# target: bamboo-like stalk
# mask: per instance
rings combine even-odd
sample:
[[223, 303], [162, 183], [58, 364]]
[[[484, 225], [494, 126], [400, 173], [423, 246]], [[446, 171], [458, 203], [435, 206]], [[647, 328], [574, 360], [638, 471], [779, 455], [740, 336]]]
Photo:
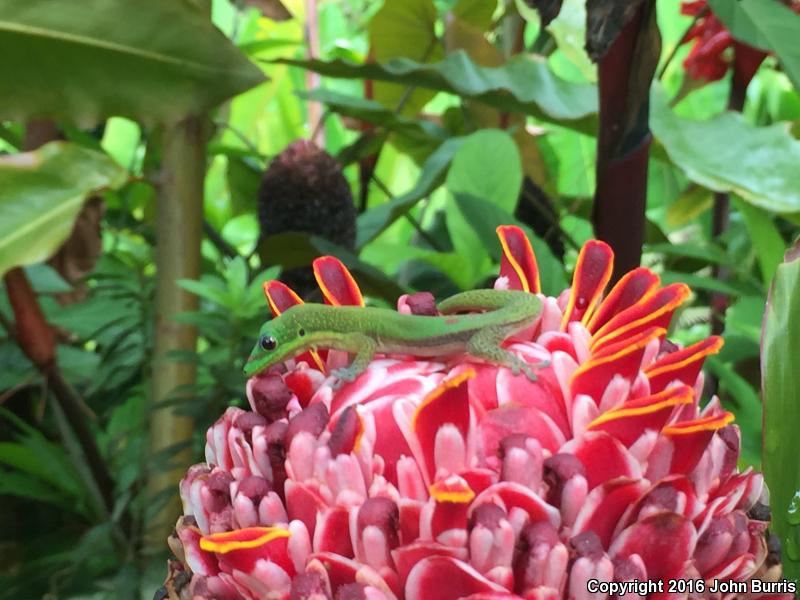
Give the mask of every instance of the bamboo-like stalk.
[[[165, 127], [163, 131], [163, 154], [156, 231], [156, 260], [157, 270], [152, 387], [153, 408], [150, 419], [150, 456], [156, 457], [171, 453], [169, 466], [165, 468], [163, 460], [152, 461], [156, 468], [148, 476], [148, 491], [151, 497], [161, 496], [167, 490], [175, 490], [171, 501], [145, 524], [148, 545], [160, 550], [179, 513], [177, 486], [187, 467], [194, 459], [187, 445], [194, 430], [194, 420], [178, 413], [175, 405], [159, 406], [164, 401], [175, 397], [176, 388], [193, 384], [196, 376], [195, 365], [171, 360], [167, 355], [174, 350], [195, 350], [197, 335], [195, 327], [175, 322], [172, 318], [178, 313], [198, 309], [198, 298], [176, 285], [177, 280], [184, 278], [194, 279], [200, 276], [204, 181], [206, 162], [206, 120], [199, 115]], [[179, 452], [169, 453], [176, 447], [183, 448]]]
[[[306, 16], [305, 29], [305, 39], [308, 50], [307, 54], [309, 59], [318, 58], [321, 52], [320, 43], [320, 27], [317, 0], [305, 0], [305, 12]], [[307, 103], [308, 109], [308, 123], [312, 141], [321, 147], [325, 147], [324, 117], [322, 104], [313, 100]], [[306, 86], [309, 90], [319, 87], [321, 79], [318, 74], [308, 70], [306, 74]]]
[[612, 283], [623, 274], [639, 265], [644, 238], [649, 150], [652, 138], [649, 128], [649, 88], [656, 68], [660, 46], [660, 39], [655, 17], [655, 1], [646, 0], [622, 29], [598, 64], [600, 104], [596, 170], [597, 180], [592, 219], [596, 236], [610, 244], [616, 254]]

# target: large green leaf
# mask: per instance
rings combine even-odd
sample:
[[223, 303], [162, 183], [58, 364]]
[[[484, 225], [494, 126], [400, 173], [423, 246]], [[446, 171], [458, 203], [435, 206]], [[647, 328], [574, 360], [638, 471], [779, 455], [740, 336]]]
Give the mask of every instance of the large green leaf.
[[311, 91], [297, 93], [302, 98], [324, 103], [330, 110], [345, 116], [359, 119], [399, 133], [414, 140], [429, 143], [435, 140], [443, 141], [448, 135], [443, 129], [433, 122], [398, 115], [395, 111], [388, 109], [378, 102], [355, 96], [351, 96], [327, 89], [316, 89]]
[[790, 579], [797, 579], [800, 575], [800, 457], [800, 437], [797, 433], [800, 428], [800, 386], [797, 381], [800, 370], [800, 287], [800, 243], [786, 254], [786, 259], [777, 269], [766, 308], [763, 327], [761, 359], [764, 426], [763, 461], [765, 474], [770, 493], [774, 529], [780, 538], [784, 554], [785, 575]]
[[786, 244], [774, 222], [772, 216], [767, 212], [734, 198], [734, 202], [737, 209], [742, 215], [745, 225], [758, 259], [762, 277], [766, 289], [770, 284], [778, 266], [781, 262], [786, 248]]
[[[454, 157], [447, 176], [446, 187], [455, 198], [464, 197], [477, 198], [497, 207], [506, 213], [512, 214], [518, 202], [523, 176], [519, 152], [514, 141], [507, 132], [496, 129], [485, 129], [478, 131], [467, 138]], [[477, 232], [471, 220], [474, 216], [464, 213], [459, 202], [450, 202], [446, 209], [447, 227], [456, 252], [468, 258], [473, 277], [477, 280], [492, 267], [484, 240]]]
[[177, 120], [187, 114], [204, 110], [263, 81], [263, 74], [239, 52], [211, 22], [209, 18], [187, 1], [140, 0], [136, 2], [117, 0], [84, 0], [80, 2], [56, 2], [44, 0], [4, 0], [0, 5], [0, 55], [7, 58], [0, 63], [0, 117], [19, 120], [43, 116], [89, 124], [111, 115], [121, 115], [148, 122]]
[[550, 70], [545, 60], [526, 54], [517, 55], [501, 67], [482, 67], [475, 64], [464, 51], [458, 50], [437, 63], [424, 64], [404, 58], [393, 59], [383, 64], [374, 63], [360, 64], [341, 59], [329, 61], [316, 60], [279, 59], [275, 62], [299, 66], [330, 77], [368, 79], [394, 82], [448, 92], [479, 101], [503, 110], [521, 112], [548, 120], [580, 120], [597, 112], [597, 95], [595, 86], [569, 82], [558, 77]]
[[454, 157], [447, 178], [447, 188], [452, 194], [465, 193], [490, 201], [509, 213], [513, 213], [519, 197], [523, 175], [519, 152], [512, 137], [504, 131], [497, 129], [481, 129], [467, 138]]
[[[376, 61], [382, 63], [394, 58], [403, 57], [425, 63], [437, 61], [443, 56], [443, 48], [437, 37], [435, 29], [437, 18], [437, 12], [432, 0], [385, 0], [381, 9], [370, 21], [369, 28], [371, 51]], [[394, 110], [401, 107], [404, 114], [416, 114], [435, 94], [427, 89], [411, 89], [406, 85], [397, 85], [386, 82], [378, 82], [374, 87], [375, 99], [385, 106]]]
[[800, 164], [800, 142], [792, 137], [787, 124], [778, 124], [768, 127], [756, 127], [750, 124], [738, 113], [728, 112], [707, 121], [695, 121], [681, 118], [670, 109], [663, 93], [658, 90], [652, 95], [651, 114], [651, 128], [663, 145], [669, 157], [694, 182], [719, 192], [734, 192], [753, 205], [778, 213], [800, 212], [800, 188], [797, 184], [798, 168]]
[[485, 200], [465, 194], [459, 194], [455, 198], [459, 208], [467, 218], [472, 227], [482, 241], [484, 247], [490, 256], [496, 261], [500, 260], [501, 248], [496, 233], [496, 228], [501, 225], [513, 224], [522, 228], [531, 242], [538, 264], [543, 292], [548, 295], [557, 296], [567, 287], [567, 283], [562, 265], [554, 255], [547, 244], [528, 227], [500, 207]]
[[52, 142], [36, 151], [0, 157], [0, 260], [0, 276], [13, 267], [42, 261], [48, 258], [67, 238], [87, 196], [98, 190], [122, 185], [126, 179], [126, 173], [106, 155], [82, 147], [61, 142]]
[[557, 17], [547, 25], [547, 29], [556, 41], [558, 47], [568, 60], [573, 63], [586, 79], [593, 82], [597, 80], [597, 69], [585, 50], [586, 30], [586, 0], [565, 0]]
[[418, 202], [427, 196], [443, 183], [445, 174], [455, 154], [465, 140], [462, 136], [446, 140], [425, 162], [417, 182], [410, 190], [399, 196], [364, 213], [358, 219], [357, 247], [361, 247], [376, 237], [398, 218], [407, 213]]
[[800, 29], [800, 17], [778, 0], [709, 0], [709, 4], [714, 12], [731, 32], [736, 39], [765, 50], [771, 50], [777, 55], [787, 74], [797, 89], [800, 89], [800, 45], [797, 40], [797, 34]]
[[458, 0], [452, 9], [452, 16], [482, 30], [488, 28], [491, 23], [493, 15], [497, 7], [497, 0]]

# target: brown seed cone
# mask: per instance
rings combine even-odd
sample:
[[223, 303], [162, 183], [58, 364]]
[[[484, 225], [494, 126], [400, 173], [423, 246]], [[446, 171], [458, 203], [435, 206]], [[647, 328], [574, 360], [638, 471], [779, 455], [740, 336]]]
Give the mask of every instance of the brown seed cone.
[[[356, 230], [356, 213], [349, 185], [338, 162], [326, 152], [307, 140], [298, 140], [289, 145], [275, 157], [265, 172], [258, 193], [258, 213], [262, 236], [288, 232], [303, 232], [319, 236], [348, 249], [354, 249]], [[281, 280], [289, 285], [302, 296], [306, 296], [317, 288], [311, 269], [305, 267], [288, 270], [281, 275]]]

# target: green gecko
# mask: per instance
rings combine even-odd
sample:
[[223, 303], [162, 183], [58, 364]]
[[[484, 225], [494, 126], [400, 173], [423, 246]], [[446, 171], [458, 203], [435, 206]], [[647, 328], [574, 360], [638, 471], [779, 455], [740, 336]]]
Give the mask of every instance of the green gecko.
[[[524, 372], [531, 380], [537, 380], [533, 368], [544, 365], [531, 365], [499, 346], [505, 339], [533, 324], [541, 309], [541, 300], [529, 292], [504, 290], [476, 290], [457, 294], [439, 303], [440, 316], [406, 315], [384, 308], [303, 304], [294, 306], [262, 326], [258, 340], [244, 368], [245, 374], [250, 377], [272, 366], [310, 350], [321, 348], [343, 350], [356, 355], [349, 367], [335, 370], [331, 373], [341, 380], [352, 381], [365, 370], [375, 353], [405, 354], [423, 357], [437, 357], [465, 352], [473, 356], [511, 369], [514, 375]], [[483, 310], [487, 312], [460, 315], [452, 314], [470, 310]]]

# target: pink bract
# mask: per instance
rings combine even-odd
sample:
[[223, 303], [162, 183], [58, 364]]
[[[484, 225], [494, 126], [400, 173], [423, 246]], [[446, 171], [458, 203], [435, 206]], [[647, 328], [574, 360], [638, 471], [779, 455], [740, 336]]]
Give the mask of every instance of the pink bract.
[[[461, 354], [427, 362], [406, 356], [378, 356], [355, 381], [337, 388], [329, 370], [348, 361], [339, 351], [308, 353], [246, 383], [251, 411], [231, 407], [207, 432], [206, 462], [191, 468], [180, 485], [184, 508], [173, 545], [190, 575], [185, 597], [312, 600], [599, 599], [609, 595], [588, 590], [590, 580], [609, 582], [688, 580], [780, 580], [780, 565], [767, 546], [768, 509], [762, 474], [737, 468], [740, 432], [716, 397], [700, 406], [703, 360], [722, 346], [715, 336], [682, 349], [665, 338], [673, 313], [690, 295], [685, 284], [661, 285], [658, 276], [644, 267], [630, 272], [606, 293], [614, 258], [608, 245], [592, 240], [581, 249], [572, 285], [556, 298], [541, 295], [536, 259], [524, 234], [517, 227], [500, 227], [503, 260], [495, 288], [523, 290], [541, 296], [544, 309], [533, 327], [506, 342], [506, 347], [531, 364], [547, 361], [535, 381]], [[328, 304], [364, 305], [358, 286], [342, 264], [328, 256], [314, 263], [318, 281]], [[301, 300], [278, 281], [264, 287], [275, 315]], [[399, 312], [436, 314], [431, 295], [417, 294], [398, 299]], [[648, 598], [687, 598], [666, 588]], [[789, 592], [747, 598], [792, 598]]]

